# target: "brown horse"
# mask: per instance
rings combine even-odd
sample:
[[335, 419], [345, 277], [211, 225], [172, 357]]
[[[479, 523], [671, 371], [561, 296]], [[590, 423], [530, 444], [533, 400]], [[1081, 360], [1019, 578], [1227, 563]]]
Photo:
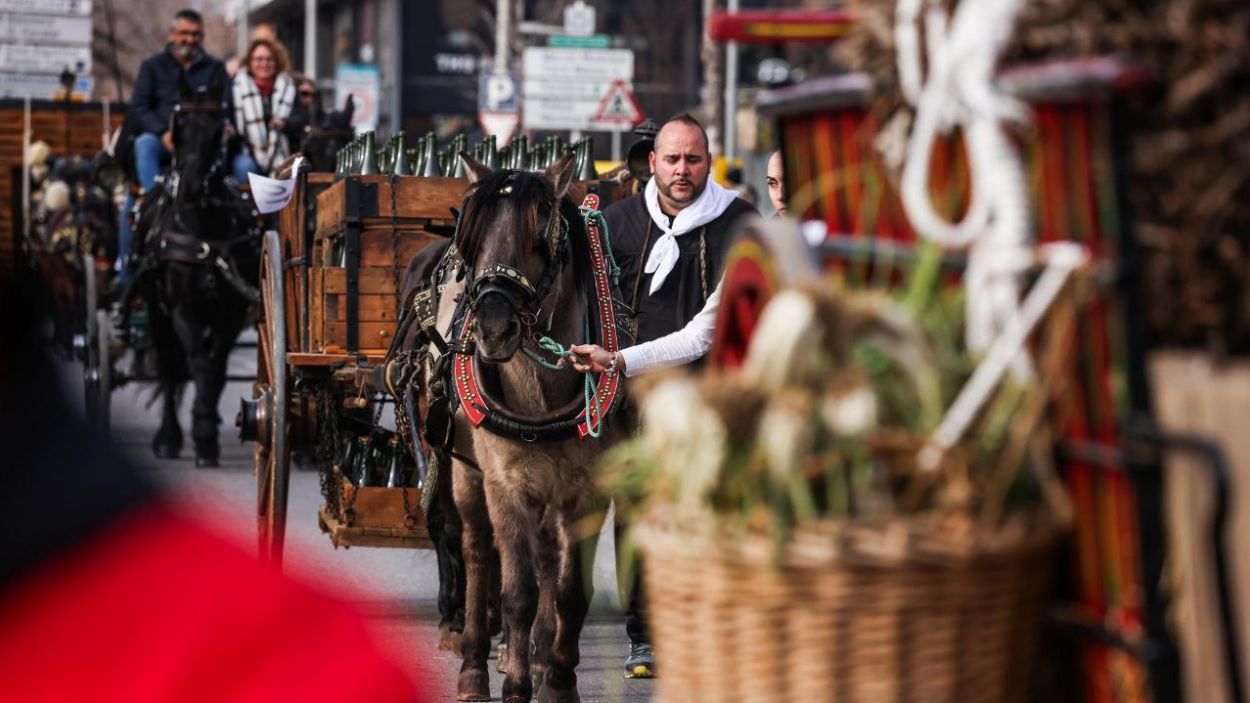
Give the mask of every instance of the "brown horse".
[[[487, 619], [493, 542], [498, 549], [502, 576], [502, 614], [508, 654], [502, 700], [511, 703], [530, 701], [537, 687], [541, 701], [578, 701], [575, 669], [579, 662], [579, 638], [591, 598], [587, 568], [593, 560], [593, 544], [582, 545], [584, 535], [597, 540], [599, 525], [586, 525], [595, 488], [591, 472], [597, 458], [621, 433], [603, 420], [600, 437], [580, 439], [577, 430], [586, 399], [585, 377], [568, 368], [551, 368], [552, 353], [535, 347], [534, 340], [544, 336], [571, 345], [611, 325], [595, 295], [594, 256], [578, 209], [567, 196], [575, 165], [571, 153], [545, 172], [493, 171], [462, 154], [472, 186], [461, 212], [453, 246], [432, 279], [441, 290], [433, 304], [439, 345], [430, 344], [424, 376], [457, 400], [446, 447], [452, 469], [454, 503], [461, 520], [466, 577], [465, 620], [457, 698], [462, 701], [490, 700], [487, 660], [490, 638]], [[472, 387], [454, 392], [461, 382]]]

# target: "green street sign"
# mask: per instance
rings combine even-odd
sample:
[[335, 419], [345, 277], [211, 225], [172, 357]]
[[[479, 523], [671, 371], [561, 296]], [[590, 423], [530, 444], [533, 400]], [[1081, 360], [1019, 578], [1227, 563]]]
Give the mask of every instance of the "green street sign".
[[548, 38], [548, 46], [552, 47], [567, 48], [588, 48], [605, 49], [609, 47], [610, 43], [610, 38], [606, 35], [576, 36], [563, 35], [553, 35]]

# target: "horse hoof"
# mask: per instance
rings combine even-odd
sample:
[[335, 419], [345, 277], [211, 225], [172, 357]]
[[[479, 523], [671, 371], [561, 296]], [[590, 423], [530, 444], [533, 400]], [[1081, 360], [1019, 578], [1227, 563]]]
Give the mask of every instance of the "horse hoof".
[[485, 670], [467, 670], [460, 673], [457, 686], [457, 701], [488, 701], [492, 700], [489, 689], [489, 676]]
[[153, 445], [153, 453], [157, 459], [166, 460], [178, 459], [180, 454], [180, 447], [173, 444], [157, 444]]
[[220, 466], [219, 459], [215, 456], [196, 456], [195, 463], [196, 468], [215, 468]]
[[505, 642], [501, 642], [498, 647], [497, 654], [496, 671], [499, 673], [507, 673], [508, 646]]
[[536, 703], [581, 703], [579, 694], [575, 685], [572, 689], [563, 690], [555, 689], [550, 686], [550, 682], [548, 682], [541, 687], [537, 689], [538, 693]]
[[453, 631], [449, 628], [440, 628], [440, 636], [438, 646], [439, 650], [449, 651], [459, 656], [463, 656], [462, 647], [462, 633]]

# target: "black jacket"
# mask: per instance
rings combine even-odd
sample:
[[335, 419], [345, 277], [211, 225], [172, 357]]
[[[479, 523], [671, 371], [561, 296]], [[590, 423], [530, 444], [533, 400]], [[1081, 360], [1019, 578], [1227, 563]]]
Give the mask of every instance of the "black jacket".
[[[653, 295], [649, 293], [651, 276], [642, 272], [645, 261], [656, 241], [663, 233], [652, 222], [641, 193], [640, 194], [612, 204], [604, 210], [610, 236], [613, 255], [621, 270], [620, 288], [622, 297], [635, 311], [638, 324], [637, 343], [651, 341], [682, 328], [702, 309], [706, 300], [719, 282], [726, 254], [737, 231], [733, 226], [741, 215], [756, 212], [755, 208], [743, 200], [735, 199], [723, 213], [703, 228], [678, 237], [679, 257], [676, 265], [663, 284]], [[701, 263], [700, 234], [705, 258]]]
[[[141, 65], [134, 89], [130, 110], [137, 123], [139, 131], [160, 135], [169, 129], [169, 121], [174, 108], [181, 100], [179, 81], [183, 68], [172, 55], [168, 45], [164, 49], [145, 60]], [[226, 116], [232, 115], [232, 101], [231, 80], [221, 60], [205, 53], [185, 71], [188, 82], [193, 89], [209, 87], [218, 75], [223, 89], [222, 100], [227, 109]]]

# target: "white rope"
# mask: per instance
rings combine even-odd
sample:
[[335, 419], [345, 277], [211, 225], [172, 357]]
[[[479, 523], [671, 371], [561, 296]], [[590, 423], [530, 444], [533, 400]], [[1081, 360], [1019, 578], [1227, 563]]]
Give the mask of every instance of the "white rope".
[[959, 442], [1000, 381], [1001, 377], [1014, 360], [1019, 358], [1029, 335], [1061, 292], [1071, 274], [1088, 261], [1088, 253], [1079, 245], [1069, 241], [1047, 245], [1043, 254], [1046, 267], [1019, 310], [1008, 319], [1001, 333], [997, 335], [985, 356], [959, 394], [919, 456], [920, 467], [931, 470], [937, 467], [944, 453]]
[[[901, 197], [912, 225], [921, 236], [947, 248], [970, 247], [968, 270], [964, 279], [968, 291], [966, 339], [971, 352], [985, 352], [1019, 308], [1020, 289], [1019, 276], [1031, 261], [1029, 199], [1022, 161], [1002, 128], [1003, 121], [1028, 122], [1028, 107], [996, 91], [992, 78], [999, 57], [1011, 35], [1022, 0], [961, 0], [951, 20], [939, 3], [931, 3], [924, 15], [927, 75], [922, 72], [919, 19], [926, 0], [898, 0], [895, 31], [900, 89], [916, 112], [901, 179]], [[936, 137], [962, 127], [969, 164], [972, 191], [967, 212], [959, 223], [950, 223], [934, 210], [929, 187], [930, 162]], [[1017, 364], [1018, 372], [1028, 375], [1027, 360], [1021, 355]]]

